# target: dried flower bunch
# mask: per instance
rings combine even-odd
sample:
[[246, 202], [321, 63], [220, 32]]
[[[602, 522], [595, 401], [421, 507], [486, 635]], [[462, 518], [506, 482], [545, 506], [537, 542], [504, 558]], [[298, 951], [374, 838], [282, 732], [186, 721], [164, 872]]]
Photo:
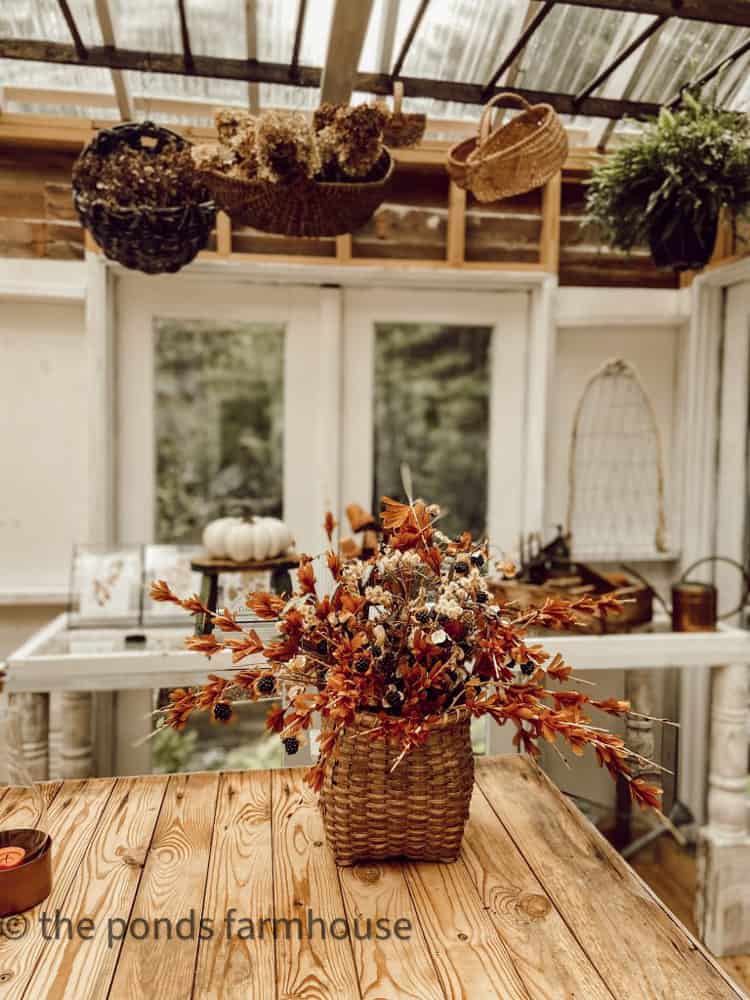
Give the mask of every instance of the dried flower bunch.
[[[246, 603], [261, 620], [278, 620], [278, 639], [263, 645], [254, 629], [245, 629], [226, 610], [212, 615], [214, 627], [228, 636], [191, 636], [187, 646], [210, 656], [228, 649], [237, 668], [229, 678], [213, 674], [204, 688], [174, 691], [161, 723], [180, 730], [194, 711], [209, 711], [220, 721], [230, 721], [233, 701], [261, 698], [287, 687], [287, 704], [271, 709], [266, 727], [281, 736], [289, 753], [295, 752], [318, 711], [324, 719], [318, 762], [308, 772], [308, 782], [319, 791], [342, 734], [360, 712], [373, 713], [379, 722], [371, 731], [372, 738], [396, 738], [405, 754], [424, 743], [430, 733], [457, 713], [492, 717], [497, 723], [515, 725], [514, 745], [537, 757], [541, 738], [554, 745], [559, 736], [577, 756], [589, 746], [612, 775], [627, 778], [634, 802], [658, 808], [660, 790], [631, 774], [629, 764], [642, 758], [627, 748], [621, 738], [591, 723], [589, 708], [615, 716], [627, 716], [630, 703], [614, 699], [597, 700], [579, 692], [549, 686], [569, 680], [572, 667], [529, 640], [530, 628], [575, 628], [578, 613], [605, 615], [620, 609], [614, 598], [584, 596], [572, 601], [549, 599], [541, 607], [520, 611], [513, 604], [494, 604], [486, 585], [487, 545], [475, 543], [468, 533], [451, 540], [434, 525], [440, 510], [419, 500], [405, 504], [385, 497], [382, 515], [383, 540], [371, 558], [346, 560], [332, 547], [325, 557], [332, 580], [329, 594], [317, 584], [312, 558], [302, 556], [296, 592], [288, 599], [264, 592], [250, 594]], [[194, 615], [208, 612], [197, 596], [183, 601], [161, 580], [150, 590], [154, 600], [173, 602]], [[262, 653], [267, 663], [241, 666], [246, 656]], [[329, 513], [325, 528], [331, 541], [336, 525]]]
[[137, 148], [124, 144], [107, 156], [83, 155], [78, 158], [73, 168], [73, 184], [88, 198], [101, 200], [113, 207], [126, 208], [164, 208], [208, 200], [208, 196], [195, 172], [189, 146], [180, 147], [175, 140], [168, 140], [158, 151], [147, 148]]
[[216, 115], [219, 145], [199, 146], [194, 149], [195, 162], [199, 167], [226, 173], [239, 179], [267, 181], [276, 184], [291, 184], [305, 179], [331, 182], [379, 180], [382, 174], [383, 134], [386, 116], [381, 109], [367, 106], [350, 107], [325, 104], [315, 112], [312, 123], [301, 113], [292, 111], [267, 111], [256, 117], [237, 109], [221, 109]]

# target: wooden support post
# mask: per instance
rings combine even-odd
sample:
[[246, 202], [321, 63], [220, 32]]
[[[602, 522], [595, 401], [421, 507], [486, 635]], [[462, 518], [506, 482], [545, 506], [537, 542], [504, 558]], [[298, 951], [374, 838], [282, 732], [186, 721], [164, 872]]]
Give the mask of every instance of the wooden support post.
[[748, 830], [748, 726], [749, 668], [743, 664], [713, 668], [712, 713], [708, 805], [708, 825], [699, 832], [698, 889], [696, 900], [696, 919], [702, 940], [713, 953], [719, 956], [744, 953], [750, 949], [750, 884], [746, 875], [750, 869], [750, 834]]
[[64, 691], [62, 695], [61, 709], [62, 716], [60, 760], [63, 777], [70, 779], [86, 778], [93, 775], [93, 731], [92, 694], [88, 692], [72, 692]]
[[466, 210], [467, 192], [451, 181], [450, 185], [447, 236], [447, 261], [452, 266], [459, 267], [463, 265], [465, 258]]
[[216, 247], [218, 255], [222, 257], [227, 257], [231, 255], [232, 247], [232, 236], [231, 219], [225, 212], [219, 211], [216, 216]]
[[542, 198], [542, 223], [540, 243], [540, 261], [545, 271], [557, 274], [559, 267], [562, 176], [559, 171], [544, 187]]
[[62, 691], [55, 691], [50, 693], [49, 700], [49, 730], [48, 737], [49, 765], [48, 772], [50, 780], [57, 780], [63, 778], [61, 758], [62, 730]]
[[[246, 53], [248, 61], [257, 59], [257, 15], [256, 0], [245, 0]], [[259, 83], [250, 81], [247, 85], [248, 106], [251, 113], [257, 114], [260, 109], [259, 98]]]
[[374, 0], [336, 0], [332, 17], [325, 64], [321, 82], [321, 103], [325, 102], [347, 104], [353, 91], [361, 53]]
[[342, 264], [350, 263], [352, 259], [352, 235], [348, 233], [336, 237], [336, 257], [337, 263]]
[[30, 777], [35, 781], [46, 781], [49, 776], [49, 752], [48, 745], [49, 723], [49, 695], [44, 693], [23, 693], [10, 695], [10, 705], [18, 711], [20, 721], [23, 758]]

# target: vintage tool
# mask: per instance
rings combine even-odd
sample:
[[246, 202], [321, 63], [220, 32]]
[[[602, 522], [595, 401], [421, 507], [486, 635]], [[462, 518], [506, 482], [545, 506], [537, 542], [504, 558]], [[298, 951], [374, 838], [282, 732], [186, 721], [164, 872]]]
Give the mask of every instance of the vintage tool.
[[592, 616], [581, 615], [581, 632], [620, 632], [651, 622], [653, 614], [651, 588], [647, 581], [628, 571], [602, 573], [583, 562], [572, 560], [569, 535], [558, 525], [557, 536], [544, 546], [538, 534], [533, 534], [521, 539], [520, 548], [521, 567], [516, 578], [509, 580], [488, 581], [498, 599], [515, 602], [522, 608], [539, 603], [549, 596], [576, 598], [585, 594], [600, 595], [613, 592], [623, 603], [623, 610], [619, 615], [603, 622]]

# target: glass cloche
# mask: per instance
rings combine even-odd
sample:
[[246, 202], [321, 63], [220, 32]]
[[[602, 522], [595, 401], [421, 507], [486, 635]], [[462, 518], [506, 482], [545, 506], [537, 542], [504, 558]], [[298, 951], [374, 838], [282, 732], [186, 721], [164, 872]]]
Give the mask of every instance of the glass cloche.
[[24, 757], [23, 744], [24, 736], [22, 706], [0, 702], [0, 918], [24, 912], [44, 900], [49, 894], [51, 887], [51, 839], [48, 832], [46, 800], [43, 787], [32, 782]]

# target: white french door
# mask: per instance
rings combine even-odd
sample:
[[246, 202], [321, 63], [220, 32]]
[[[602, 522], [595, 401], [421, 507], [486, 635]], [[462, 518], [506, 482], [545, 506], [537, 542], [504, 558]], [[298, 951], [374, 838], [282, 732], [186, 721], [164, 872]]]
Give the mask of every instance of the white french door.
[[182, 541], [200, 534], [199, 527], [218, 513], [225, 498], [248, 500], [262, 513], [279, 513], [293, 526], [302, 552], [319, 547], [322, 497], [318, 495], [321, 461], [317, 417], [323, 406], [321, 394], [320, 293], [317, 288], [260, 286], [199, 273], [190, 277], [146, 278], [135, 275], [118, 276], [116, 287], [116, 370], [117, 374], [116, 537], [122, 543]]
[[416, 492], [446, 509], [445, 529], [487, 534], [498, 551], [513, 550], [527, 523], [529, 482], [525, 460], [529, 421], [530, 294], [525, 291], [431, 291], [394, 288], [349, 289], [287, 285], [264, 286], [200, 272], [189, 277], [147, 278], [137, 275], [118, 276], [115, 287], [116, 455], [115, 538], [121, 543], [183, 541], [218, 511], [224, 498], [248, 499], [262, 511], [282, 513], [295, 532], [300, 551], [317, 552], [323, 547], [322, 519], [328, 507], [343, 513], [349, 502], [377, 509], [382, 493], [401, 493], [400, 464], [409, 464]]
[[469, 530], [476, 536], [486, 533], [498, 551], [515, 550], [523, 525], [527, 366], [529, 335], [529, 293], [521, 291], [495, 292], [451, 292], [377, 288], [345, 290], [341, 454], [341, 502], [377, 508], [382, 494], [401, 493], [400, 463], [409, 464], [417, 494], [445, 509], [445, 531]]

